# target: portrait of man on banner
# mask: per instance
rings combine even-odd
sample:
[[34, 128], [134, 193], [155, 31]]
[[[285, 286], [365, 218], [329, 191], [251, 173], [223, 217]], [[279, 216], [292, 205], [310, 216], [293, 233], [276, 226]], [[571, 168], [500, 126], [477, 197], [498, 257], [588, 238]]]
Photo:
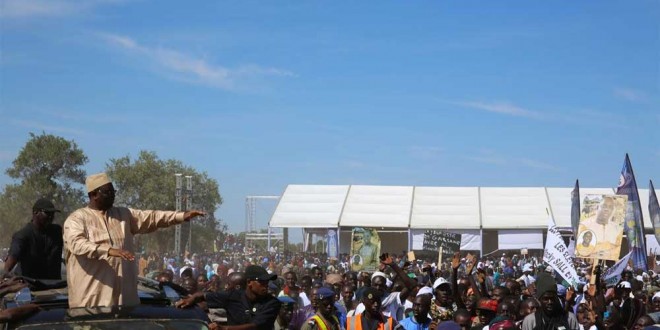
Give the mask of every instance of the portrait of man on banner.
[[627, 197], [620, 195], [586, 195], [584, 201], [579, 226], [576, 245], [576, 256], [584, 258], [595, 258], [605, 260], [619, 260], [623, 233], [626, 208]]
[[376, 230], [368, 228], [360, 228], [358, 227], [353, 229], [352, 233], [351, 254], [351, 271], [378, 271], [380, 250], [380, 239]]

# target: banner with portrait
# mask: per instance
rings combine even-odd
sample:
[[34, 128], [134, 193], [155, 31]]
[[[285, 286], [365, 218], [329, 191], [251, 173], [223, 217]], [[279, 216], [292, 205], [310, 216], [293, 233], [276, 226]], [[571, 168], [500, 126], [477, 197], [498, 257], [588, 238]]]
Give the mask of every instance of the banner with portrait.
[[351, 249], [351, 271], [363, 271], [372, 272], [378, 270], [380, 262], [379, 258], [380, 254], [381, 242], [378, 233], [375, 229], [357, 227], [352, 230]]
[[338, 259], [339, 255], [339, 247], [337, 230], [335, 229], [328, 229], [327, 238], [328, 242], [327, 247], [327, 254], [328, 258]]
[[594, 258], [604, 260], [619, 260], [627, 205], [627, 196], [623, 195], [587, 195], [583, 200], [580, 221], [575, 249], [576, 257], [583, 258]]

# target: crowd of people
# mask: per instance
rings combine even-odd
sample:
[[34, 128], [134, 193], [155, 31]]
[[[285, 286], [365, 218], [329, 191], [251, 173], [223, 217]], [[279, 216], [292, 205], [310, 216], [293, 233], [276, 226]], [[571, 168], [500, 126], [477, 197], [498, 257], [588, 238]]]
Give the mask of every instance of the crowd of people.
[[[575, 267], [580, 277], [580, 284], [569, 285], [538, 257], [511, 255], [480, 257], [458, 252], [444, 262], [437, 264], [417, 259], [409, 260], [407, 253], [368, 256], [380, 260], [379, 269], [373, 272], [351, 271], [351, 260], [347, 254], [332, 259], [322, 255], [299, 253], [212, 253], [175, 256], [152, 253], [136, 256], [132, 235], [147, 233], [192, 219], [204, 212], [145, 211], [113, 206], [116, 189], [106, 174], [100, 173], [86, 178], [89, 205], [72, 213], [61, 227], [52, 223], [56, 208], [50, 201], [41, 199], [34, 203], [32, 221], [14, 235], [4, 267], [7, 273], [0, 282], [0, 297], [26, 287], [12, 272], [17, 264], [26, 278], [61, 279], [59, 252], [64, 254], [70, 307], [130, 306], [139, 304], [137, 289], [138, 275], [148, 277], [177, 288], [182, 298], [174, 304], [179, 308], [201, 308], [207, 312], [211, 327], [229, 330], [277, 329], [306, 330], [428, 330], [468, 329], [485, 330], [518, 329], [526, 330], [565, 329], [573, 330], [657, 328], [660, 318], [660, 277], [657, 272], [626, 269], [611, 287], [605, 286], [600, 265], [591, 265], [587, 260], [575, 260]], [[16, 320], [40, 309], [38, 305], [29, 304], [0, 311], [0, 322]]]
[[[243, 255], [194, 254], [179, 258], [159, 258], [152, 254], [141, 259], [141, 270], [161, 281], [174, 281], [189, 290], [190, 296], [176, 304], [180, 307], [197, 305], [207, 309], [211, 318], [221, 325], [251, 324], [260, 329], [364, 329], [462, 329], [644, 329], [660, 323], [660, 276], [654, 272], [624, 270], [618, 284], [607, 288], [601, 278], [601, 266], [580, 262], [575, 263], [581, 282], [574, 289], [537, 257], [509, 256], [477, 258], [469, 254], [462, 256], [458, 253], [450, 260], [439, 265], [419, 260], [407, 260], [407, 254], [381, 256], [381, 270], [374, 272], [351, 272], [348, 254], [334, 260], [312, 254], [265, 254]], [[254, 319], [247, 320], [242, 317], [254, 306], [259, 306]], [[278, 299], [281, 307], [272, 308]], [[246, 299], [238, 298], [243, 293]]]

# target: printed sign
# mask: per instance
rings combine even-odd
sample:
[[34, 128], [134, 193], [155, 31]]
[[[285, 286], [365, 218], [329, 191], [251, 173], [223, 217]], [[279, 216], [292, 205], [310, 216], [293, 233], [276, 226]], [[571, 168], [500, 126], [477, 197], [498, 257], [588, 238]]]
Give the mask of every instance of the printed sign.
[[584, 198], [576, 244], [576, 257], [601, 259], [608, 260], [619, 260], [626, 212], [627, 200], [627, 196], [621, 195], [588, 195]]
[[444, 231], [434, 230], [426, 230], [424, 234], [423, 246], [423, 250], [428, 251], [439, 251], [439, 248], [442, 248], [442, 258], [449, 258], [453, 257], [454, 253], [460, 251], [461, 241], [461, 234], [458, 234]]
[[380, 253], [381, 243], [378, 233], [375, 229], [355, 227], [352, 232], [351, 255], [351, 271], [365, 271], [372, 272], [377, 270], [380, 263], [379, 257]]
[[549, 219], [548, 231], [544, 253], [543, 261], [549, 264], [558, 274], [575, 288], [577, 288], [578, 278], [577, 273], [573, 265], [573, 259], [561, 236], [561, 235], [556, 226], [554, 220], [551, 216]]

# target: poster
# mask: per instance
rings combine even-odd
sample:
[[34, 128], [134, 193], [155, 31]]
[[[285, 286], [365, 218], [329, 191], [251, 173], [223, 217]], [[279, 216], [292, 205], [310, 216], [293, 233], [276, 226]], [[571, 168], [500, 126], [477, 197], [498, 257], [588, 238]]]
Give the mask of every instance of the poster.
[[627, 196], [617, 195], [587, 195], [584, 199], [583, 204], [575, 249], [576, 253], [576, 257], [585, 258], [595, 258], [603, 260], [619, 260], [627, 202]]
[[379, 258], [380, 254], [381, 242], [378, 233], [375, 229], [357, 227], [352, 230], [351, 251], [351, 271], [365, 271], [372, 272], [378, 270], [380, 262]]
[[437, 230], [426, 230], [424, 233], [423, 250], [428, 251], [432, 251], [436, 252], [439, 251], [439, 248], [442, 248], [442, 258], [444, 259], [453, 257], [454, 253], [459, 252], [461, 244], [461, 234], [459, 234]]
[[337, 230], [333, 229], [328, 229], [327, 240], [328, 238], [327, 251], [328, 258], [330, 258], [337, 259], [339, 255], [339, 251], [338, 240]]

